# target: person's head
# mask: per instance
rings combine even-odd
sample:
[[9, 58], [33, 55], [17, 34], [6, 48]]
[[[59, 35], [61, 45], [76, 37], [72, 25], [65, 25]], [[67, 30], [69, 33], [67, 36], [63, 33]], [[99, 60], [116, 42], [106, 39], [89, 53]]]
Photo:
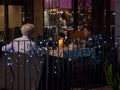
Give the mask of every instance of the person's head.
[[63, 14], [61, 16], [62, 19], [67, 20], [66, 13], [64, 11]]
[[29, 37], [30, 39], [32, 37], [35, 30], [35, 26], [33, 24], [27, 23], [28, 24], [24, 24], [21, 28], [21, 31], [22, 35], [25, 35]]
[[82, 29], [84, 36], [87, 37], [92, 34], [92, 30], [91, 26], [84, 26]]

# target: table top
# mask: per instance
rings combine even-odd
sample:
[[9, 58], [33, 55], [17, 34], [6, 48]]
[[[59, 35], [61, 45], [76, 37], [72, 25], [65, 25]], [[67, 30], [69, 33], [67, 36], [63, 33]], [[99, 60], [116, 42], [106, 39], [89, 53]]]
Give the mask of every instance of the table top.
[[95, 56], [95, 49], [93, 48], [82, 48], [76, 49], [64, 48], [61, 48], [53, 50], [51, 48], [49, 51], [49, 55], [52, 56], [63, 58], [73, 58], [84, 57], [88, 57], [95, 58], [96, 54]]

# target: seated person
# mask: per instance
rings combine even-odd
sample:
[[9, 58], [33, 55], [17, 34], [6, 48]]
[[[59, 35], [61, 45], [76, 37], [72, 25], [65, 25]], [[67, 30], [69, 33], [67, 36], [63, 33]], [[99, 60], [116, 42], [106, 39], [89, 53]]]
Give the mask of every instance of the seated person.
[[83, 43], [84, 43], [86, 47], [90, 47], [94, 44], [93, 31], [92, 27], [87, 25], [88, 26], [84, 26], [82, 29], [83, 34], [85, 37], [86, 38], [80, 41]]
[[6, 51], [11, 52], [9, 51], [15, 52], [28, 53], [32, 53], [33, 55], [36, 51], [36, 47], [37, 49], [36, 44], [33, 40], [32, 42], [32, 40], [35, 29], [34, 25], [29, 23], [25, 24], [21, 27], [21, 29], [22, 37], [17, 38], [13, 40], [13, 41], [6, 45], [2, 47], [2, 51]]

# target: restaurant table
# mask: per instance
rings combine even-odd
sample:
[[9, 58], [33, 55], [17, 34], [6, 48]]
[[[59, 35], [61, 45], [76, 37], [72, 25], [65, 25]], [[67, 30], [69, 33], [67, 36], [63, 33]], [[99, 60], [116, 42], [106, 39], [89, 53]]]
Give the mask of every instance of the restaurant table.
[[94, 84], [97, 84], [101, 82], [101, 76], [103, 76], [103, 72], [101, 66], [102, 68], [102, 64], [97, 61], [96, 57], [96, 53], [94, 48], [80, 48], [72, 49], [68, 47], [64, 47], [66, 48], [49, 49], [49, 54], [48, 58], [49, 66], [48, 64], [49, 72], [49, 88], [54, 89], [56, 89], [58, 84], [59, 89], [66, 90], [70, 90], [71, 87], [84, 87], [88, 86], [88, 87]]
[[58, 57], [61, 58], [72, 58], [85, 57], [90, 57], [95, 60], [96, 56], [95, 49], [93, 48], [82, 48], [76, 49], [72, 49], [68, 47], [64, 47], [66, 48], [52, 49], [49, 50], [49, 55], [52, 56]]

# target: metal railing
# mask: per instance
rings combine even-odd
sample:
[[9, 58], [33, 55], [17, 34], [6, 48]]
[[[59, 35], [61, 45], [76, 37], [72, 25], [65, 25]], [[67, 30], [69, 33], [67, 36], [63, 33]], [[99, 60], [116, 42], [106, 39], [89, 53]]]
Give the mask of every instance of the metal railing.
[[[61, 43], [57, 41], [41, 40], [38, 43], [39, 49], [43, 49], [42, 55], [41, 53], [32, 54], [30, 53], [10, 52], [2, 52], [1, 50], [0, 69], [0, 88], [7, 88], [11, 90], [68, 90], [72, 90], [75, 88], [80, 89], [84, 89], [91, 88], [107, 84], [106, 79], [106, 77], [104, 71], [104, 67], [105, 63], [109, 63], [116, 64], [117, 58], [117, 51], [115, 46], [107, 43], [104, 41], [100, 43], [98, 41], [94, 46], [84, 47], [84, 45], [80, 43], [73, 43], [71, 44], [65, 43], [66, 45], [63, 44], [61, 48], [60, 44]], [[78, 40], [80, 39], [75, 39]], [[76, 40], [71, 40], [74, 41]]]

